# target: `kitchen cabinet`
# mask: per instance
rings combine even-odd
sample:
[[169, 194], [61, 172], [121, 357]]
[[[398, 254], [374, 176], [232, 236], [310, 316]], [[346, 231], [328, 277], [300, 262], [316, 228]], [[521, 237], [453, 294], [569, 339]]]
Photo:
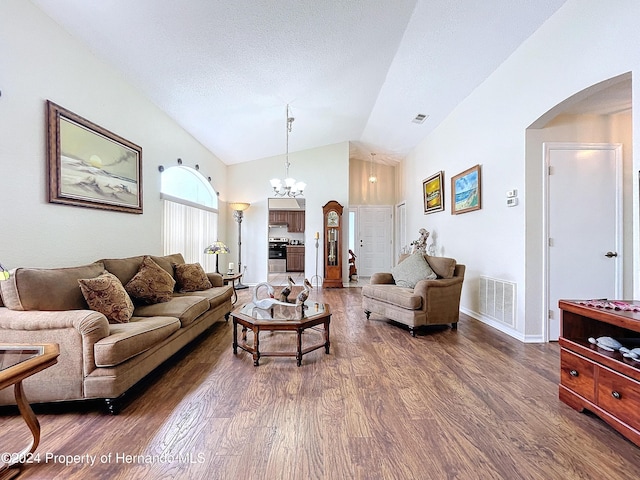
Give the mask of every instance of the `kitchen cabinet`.
[[[578, 411], [586, 409], [594, 413], [635, 444], [640, 446], [640, 362], [624, 357], [619, 351], [608, 351], [591, 343], [588, 339], [607, 336], [614, 338], [624, 345], [635, 343], [640, 335], [640, 312], [614, 310], [588, 306], [581, 302], [560, 300], [559, 305], [561, 310], [560, 369], [559, 399]], [[640, 302], [630, 302], [639, 307]]]
[[288, 211], [287, 214], [288, 232], [294, 232], [303, 233], [305, 230], [305, 211]]
[[305, 262], [305, 247], [302, 245], [288, 245], [287, 247], [286, 268], [287, 272], [304, 272]]
[[288, 212], [283, 210], [269, 210], [269, 224], [288, 224], [289, 219], [288, 218]]
[[305, 210], [269, 210], [269, 224], [271, 225], [286, 224], [288, 232], [297, 233], [303, 233], [305, 230]]

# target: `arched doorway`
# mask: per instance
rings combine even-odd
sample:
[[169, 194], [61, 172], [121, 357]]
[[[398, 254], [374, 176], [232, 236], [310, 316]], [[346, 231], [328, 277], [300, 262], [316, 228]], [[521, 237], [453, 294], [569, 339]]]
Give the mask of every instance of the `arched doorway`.
[[[526, 331], [531, 336], [540, 336], [541, 341], [553, 340], [550, 336], [548, 282], [549, 266], [546, 258], [549, 239], [545, 228], [547, 219], [545, 182], [549, 179], [545, 164], [544, 147], [550, 142], [601, 143], [622, 144], [623, 169], [622, 178], [622, 221], [623, 225], [622, 254], [625, 258], [623, 276], [623, 296], [633, 295], [634, 273], [632, 266], [638, 260], [632, 250], [633, 241], [632, 214], [633, 180], [632, 167], [631, 72], [598, 83], [576, 94], [557, 105], [539, 118], [526, 130], [526, 219], [525, 272], [527, 289], [526, 296]], [[556, 209], [570, 208], [562, 204], [549, 207]]]

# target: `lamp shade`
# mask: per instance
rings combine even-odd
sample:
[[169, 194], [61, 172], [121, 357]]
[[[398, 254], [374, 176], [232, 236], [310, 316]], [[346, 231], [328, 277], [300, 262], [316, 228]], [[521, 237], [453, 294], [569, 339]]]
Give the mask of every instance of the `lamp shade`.
[[218, 254], [229, 253], [230, 249], [221, 241], [217, 241], [212, 244], [206, 247], [204, 251], [205, 254]]
[[250, 207], [250, 203], [234, 202], [229, 204], [229, 205], [233, 210], [238, 211], [242, 211], [246, 210]]
[[0, 263], [0, 281], [7, 280], [9, 279], [10, 275], [8, 270]]

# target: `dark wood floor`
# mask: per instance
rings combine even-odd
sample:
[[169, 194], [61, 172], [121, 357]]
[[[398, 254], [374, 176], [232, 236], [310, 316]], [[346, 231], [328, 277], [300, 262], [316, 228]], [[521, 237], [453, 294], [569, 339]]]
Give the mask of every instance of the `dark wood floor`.
[[[620, 479], [636, 477], [640, 467], [640, 450], [592, 414], [579, 413], [558, 401], [559, 349], [557, 344], [523, 344], [475, 320], [463, 316], [458, 329], [434, 328], [413, 338], [406, 330], [373, 316], [368, 322], [361, 311], [359, 287], [319, 292], [332, 307], [331, 354], [325, 355], [323, 348], [307, 355], [298, 369], [293, 358], [263, 358], [257, 368], [247, 353], [231, 354], [231, 323], [223, 323], [134, 390], [120, 415], [108, 416], [98, 404], [37, 407], [43, 435], [39, 448], [40, 462], [26, 466], [19, 479], [107, 479], [346, 479]], [[29, 435], [20, 417], [5, 409], [0, 412], [0, 452], [24, 445]], [[261, 337], [261, 344], [293, 342], [293, 334], [268, 333]], [[63, 464], [64, 456], [96, 455], [95, 466], [69, 457], [69, 466]], [[239, 300], [249, 300], [250, 290], [243, 290]]]

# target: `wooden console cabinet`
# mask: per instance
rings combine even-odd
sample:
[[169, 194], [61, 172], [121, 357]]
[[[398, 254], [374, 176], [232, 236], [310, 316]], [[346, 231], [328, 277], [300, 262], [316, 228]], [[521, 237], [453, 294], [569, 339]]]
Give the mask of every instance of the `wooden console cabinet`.
[[[561, 366], [559, 393], [559, 399], [578, 411], [586, 409], [594, 413], [635, 444], [640, 446], [640, 362], [626, 358], [619, 352], [609, 352], [590, 343], [587, 338], [607, 336], [615, 338], [624, 345], [624, 338], [640, 339], [640, 312], [620, 311], [586, 306], [574, 301], [560, 300], [559, 305], [561, 312], [560, 360]], [[640, 302], [629, 302], [639, 306]]]

